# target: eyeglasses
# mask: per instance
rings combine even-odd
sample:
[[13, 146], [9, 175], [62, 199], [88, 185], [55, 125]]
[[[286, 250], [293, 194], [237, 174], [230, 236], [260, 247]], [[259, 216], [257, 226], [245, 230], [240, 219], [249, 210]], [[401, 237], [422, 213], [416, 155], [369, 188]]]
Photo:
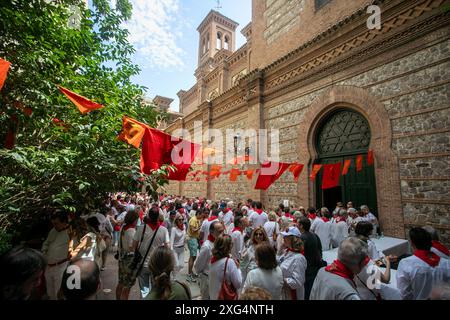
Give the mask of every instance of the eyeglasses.
[[265, 236], [261, 233], [256, 233], [255, 236]]

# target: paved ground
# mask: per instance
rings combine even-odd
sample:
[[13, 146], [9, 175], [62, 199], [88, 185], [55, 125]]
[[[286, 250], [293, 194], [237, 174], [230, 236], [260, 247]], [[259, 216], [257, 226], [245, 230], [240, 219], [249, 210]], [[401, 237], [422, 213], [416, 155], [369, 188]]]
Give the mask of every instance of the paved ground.
[[[117, 285], [118, 279], [118, 265], [117, 260], [114, 259], [114, 253], [110, 253], [107, 260], [106, 265], [106, 269], [101, 272], [102, 288], [101, 292], [97, 295], [100, 300], [115, 300], [115, 290]], [[185, 266], [177, 276], [177, 280], [182, 281], [188, 284], [191, 290], [192, 297], [196, 300], [200, 298], [200, 292], [199, 287], [197, 283], [191, 283], [186, 281], [187, 269], [187, 264], [189, 257], [189, 252], [190, 251], [186, 250], [185, 255]], [[131, 289], [129, 299], [132, 300], [140, 300], [140, 292], [138, 283], [136, 282], [135, 286]]]

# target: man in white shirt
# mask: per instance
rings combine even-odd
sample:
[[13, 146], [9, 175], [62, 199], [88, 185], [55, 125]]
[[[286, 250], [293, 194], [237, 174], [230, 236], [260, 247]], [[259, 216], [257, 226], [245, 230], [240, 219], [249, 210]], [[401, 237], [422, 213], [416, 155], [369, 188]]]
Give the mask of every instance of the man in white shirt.
[[233, 213], [234, 203], [231, 201], [227, 203], [227, 208], [226, 208], [224, 213], [222, 214], [220, 219], [224, 224], [226, 232], [228, 233], [230, 226], [233, 223], [234, 215]]
[[373, 231], [373, 235], [375, 235], [379, 226], [378, 221], [374, 214], [370, 212], [370, 210], [368, 206], [366, 205], [362, 205], [360, 209], [364, 214], [364, 218], [365, 220], [371, 222], [374, 227]]
[[200, 231], [200, 238], [203, 243], [207, 240], [209, 234], [210, 226], [213, 221], [219, 221], [219, 217], [218, 216], [220, 212], [221, 211], [217, 209], [213, 209], [212, 211], [211, 209], [211, 216], [208, 216], [207, 211], [204, 218], [202, 224]]
[[[170, 247], [170, 240], [168, 230], [164, 226], [160, 225], [159, 219], [160, 215], [158, 207], [153, 207], [149, 210], [148, 217], [148, 222], [144, 225], [138, 227], [134, 236], [133, 243], [133, 252], [137, 247], [144, 260], [141, 270], [138, 277], [141, 294], [143, 299], [148, 295], [151, 289], [151, 284], [150, 279], [151, 275], [148, 266], [151, 254], [154, 248], [162, 246]], [[154, 238], [153, 243], [151, 243], [153, 236]], [[148, 252], [147, 256], [146, 256], [147, 250]], [[140, 265], [137, 266], [139, 269]], [[149, 249], [150, 243], [151, 247]]]
[[333, 248], [339, 247], [340, 243], [345, 239], [348, 237], [348, 226], [346, 221], [347, 215], [347, 214], [346, 210], [342, 209], [339, 212], [339, 216], [336, 218], [334, 223], [332, 223], [332, 244]]
[[43, 244], [42, 251], [47, 260], [48, 264], [45, 273], [45, 275], [47, 290], [50, 300], [57, 300], [57, 296], [60, 289], [63, 274], [68, 264], [68, 258], [69, 236], [67, 231], [68, 229], [68, 217], [66, 213], [61, 211], [57, 211], [51, 216], [51, 220], [53, 227], [49, 233], [47, 238]]
[[200, 292], [203, 300], [209, 300], [209, 273], [210, 263], [212, 255], [212, 250], [214, 247], [214, 242], [217, 237], [224, 233], [224, 229], [223, 224], [218, 221], [212, 221], [209, 228], [209, 234], [206, 241], [203, 244], [201, 248], [198, 256], [194, 264], [194, 268], [199, 276]]
[[280, 227], [278, 223], [277, 222], [277, 216], [275, 212], [270, 212], [268, 216], [269, 220], [264, 224], [264, 228], [269, 239], [270, 244], [275, 248], [276, 246], [276, 240], [278, 236], [280, 233]]
[[338, 259], [328, 266], [320, 269], [318, 274], [315, 280], [311, 291], [310, 300], [362, 300], [356, 289], [356, 285], [353, 279], [355, 274], [359, 274], [370, 260], [367, 255], [367, 246], [363, 241], [356, 238], [348, 238], [341, 242], [338, 251]]
[[432, 242], [430, 234], [424, 228], [416, 227], [410, 230], [409, 235], [414, 254], [407, 258], [400, 260], [397, 271], [397, 286], [400, 291], [401, 296], [403, 300], [424, 300], [430, 298], [433, 288], [441, 283], [446, 283], [450, 282], [450, 260], [443, 259], [430, 250], [432, 246]]
[[231, 236], [233, 245], [231, 251], [232, 258], [236, 260], [239, 260], [241, 256], [241, 252], [244, 247], [244, 232], [242, 224], [242, 217], [236, 217], [234, 220], [234, 228], [231, 232]]
[[320, 239], [322, 246], [322, 251], [326, 251], [331, 249], [332, 225], [331, 220], [330, 222], [331, 216], [331, 214], [327, 208], [323, 208], [322, 207], [321, 212], [322, 217], [317, 217], [315, 220], [315, 227], [314, 232]]
[[253, 212], [249, 218], [250, 226], [254, 229], [259, 227], [260, 226], [264, 226], [264, 224], [268, 221], [268, 217], [267, 213], [262, 210], [262, 203], [258, 201], [258, 202], [255, 203], [255, 207]]

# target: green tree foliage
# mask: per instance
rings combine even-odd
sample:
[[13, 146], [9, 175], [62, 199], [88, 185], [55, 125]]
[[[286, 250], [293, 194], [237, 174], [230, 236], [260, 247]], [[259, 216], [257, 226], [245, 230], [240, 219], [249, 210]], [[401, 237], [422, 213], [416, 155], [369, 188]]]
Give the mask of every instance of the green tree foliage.
[[[116, 139], [122, 125], [122, 116], [127, 115], [154, 126], [160, 116], [154, 107], [144, 106], [142, 98], [145, 88], [132, 83], [130, 78], [140, 72], [139, 68], [131, 62], [130, 57], [134, 51], [133, 46], [127, 41], [128, 31], [121, 26], [131, 17], [132, 7], [128, 0], [117, 0], [113, 10], [108, 0], [94, 0], [91, 8], [86, 7], [83, 0], [5, 0], [0, 2], [0, 57], [11, 62], [11, 68], [0, 96], [0, 226], [4, 233], [11, 225], [27, 221], [48, 208], [60, 207], [79, 212], [96, 206], [108, 191], [137, 191], [141, 176], [139, 172], [139, 151]], [[63, 86], [105, 106], [84, 116], [58, 89], [57, 85]], [[15, 147], [11, 151], [2, 147], [8, 128], [17, 130]], [[157, 173], [148, 179], [152, 188], [166, 184]], [[23, 112], [24, 107], [33, 109], [30, 117]], [[18, 120], [18, 126], [10, 119], [15, 116]], [[55, 118], [65, 125], [54, 124]]]

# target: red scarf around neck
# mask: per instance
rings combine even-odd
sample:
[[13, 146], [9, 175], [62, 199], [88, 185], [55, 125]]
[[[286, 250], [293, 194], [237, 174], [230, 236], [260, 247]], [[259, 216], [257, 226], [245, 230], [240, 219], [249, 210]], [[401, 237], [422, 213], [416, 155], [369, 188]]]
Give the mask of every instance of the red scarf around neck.
[[132, 223], [134, 224], [131, 224], [124, 226], [123, 230], [126, 231], [129, 229], [134, 228], [136, 228], [136, 223]]
[[219, 259], [217, 257], [213, 256], [212, 256], [211, 260], [211, 264], [213, 264], [218, 261], [223, 259], [223, 257]]
[[236, 231], [238, 231], [242, 233], [243, 233], [243, 229], [239, 227], [235, 227], [232, 231], [232, 233]]
[[156, 224], [153, 224], [149, 222], [146, 224], [154, 231], [161, 226], [161, 222], [158, 221]]
[[216, 216], [212, 216], [208, 218], [209, 223], [211, 221], [217, 220], [219, 218]]
[[258, 214], [261, 215], [263, 212], [263, 210], [261, 209], [257, 209], [253, 210]]
[[213, 235], [209, 234], [207, 238], [210, 242], [214, 243], [215, 241], [215, 237]]
[[309, 219], [314, 220], [316, 219], [317, 215], [315, 214], [311, 214], [311, 212], [308, 216]]
[[439, 265], [440, 259], [440, 257], [434, 253], [430, 251], [424, 250], [415, 250], [414, 253], [414, 255], [425, 262], [433, 268]]
[[353, 282], [354, 275], [352, 271], [348, 269], [345, 265], [338, 260], [334, 260], [334, 262], [325, 268], [326, 271], [337, 275], [350, 280]]
[[325, 223], [330, 221], [328, 218], [324, 217], [322, 217], [322, 219]]
[[444, 245], [441, 242], [434, 240], [432, 242], [432, 247], [441, 252], [445, 255], [448, 256], [450, 256], [450, 250]]
[[344, 217], [340, 217], [340, 216], [336, 218], [335, 222], [337, 223], [341, 222], [345, 222], [346, 221]]
[[182, 225], [176, 224], [176, 227], [182, 231], [184, 230], [184, 223], [180, 224]]

